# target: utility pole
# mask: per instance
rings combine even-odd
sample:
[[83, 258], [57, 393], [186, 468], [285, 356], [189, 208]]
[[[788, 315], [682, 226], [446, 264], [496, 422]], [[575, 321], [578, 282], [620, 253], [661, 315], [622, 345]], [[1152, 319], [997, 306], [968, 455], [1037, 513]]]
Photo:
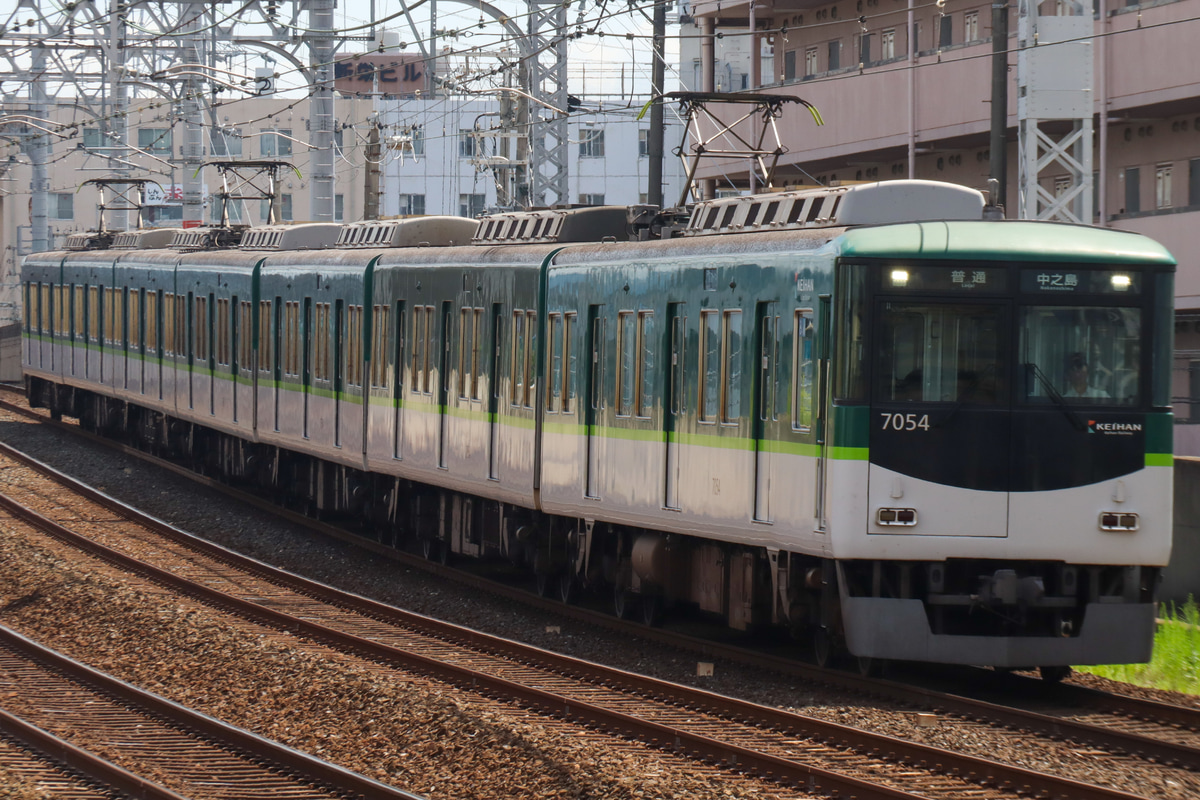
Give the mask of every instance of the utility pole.
[[1006, 204], [1007, 188], [1007, 149], [1008, 57], [1007, 53], [1009, 6], [1006, 1], [992, 3], [992, 41], [993, 45], [992, 66], [990, 152], [990, 177], [997, 182], [996, 196], [990, 199], [991, 205], [1002, 207]]
[[[47, 209], [49, 184], [47, 172], [47, 163], [50, 155], [49, 134], [37, 131], [30, 141], [28, 152], [32, 165], [30, 217], [32, 238], [32, 252], [41, 252], [50, 249]], [[33, 79], [30, 84], [30, 115], [40, 120], [47, 119], [49, 107], [43, 77], [46, 67], [46, 56], [44, 48], [36, 45], [32, 51]]]
[[381, 153], [380, 138], [378, 123], [372, 119], [369, 130], [367, 146], [365, 150], [366, 170], [364, 193], [363, 220], [375, 220], [379, 218], [380, 168]]
[[310, 189], [310, 220], [332, 222], [334, 217], [333, 88], [333, 58], [335, 50], [334, 29], [334, 0], [308, 0], [310, 29], [309, 42], [313, 82], [310, 103], [310, 142], [311, 146]]
[[204, 123], [202, 99], [203, 86], [198, 74], [201, 64], [207, 65], [202, 29], [204, 16], [204, 5], [190, 2], [183, 10], [186, 32], [182, 50], [184, 63], [194, 65], [182, 85], [182, 104], [184, 128], [184, 141], [182, 149], [183, 168], [182, 172], [183, 196], [182, 221], [185, 228], [201, 226], [203, 213], [203, 177], [200, 173], [204, 157]]
[[654, 99], [650, 111], [650, 126], [647, 143], [648, 169], [648, 184], [647, 203], [663, 208], [664, 123], [665, 48], [664, 44], [666, 25], [666, 0], [658, 0], [654, 7], [653, 18], [652, 95]]

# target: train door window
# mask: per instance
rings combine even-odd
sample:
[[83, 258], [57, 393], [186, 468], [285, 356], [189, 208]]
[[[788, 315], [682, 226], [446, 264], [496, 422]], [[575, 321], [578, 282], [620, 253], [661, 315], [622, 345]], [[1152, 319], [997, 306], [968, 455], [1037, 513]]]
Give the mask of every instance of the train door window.
[[67, 336], [69, 325], [69, 300], [68, 287], [60, 283], [56, 288], [55, 299], [55, 306], [56, 335], [60, 337]]
[[194, 338], [195, 342], [195, 356], [197, 360], [208, 362], [208, 358], [209, 308], [209, 297], [195, 297], [195, 321], [196, 329]]
[[475, 308], [463, 306], [460, 310], [458, 361], [458, 399], [468, 400], [474, 397], [476, 374], [478, 363], [478, 320]]
[[71, 340], [83, 339], [86, 335], [85, 319], [86, 315], [85, 292], [85, 285], [73, 285], [71, 315], [72, 321]]
[[87, 339], [89, 343], [97, 344], [100, 342], [101, 324], [100, 301], [100, 286], [89, 286], [87, 294], [87, 308], [86, 312], [87, 322]]
[[296, 301], [287, 301], [284, 307], [283, 344], [283, 373], [289, 377], [298, 377], [300, 373], [300, 303]]
[[524, 398], [525, 378], [526, 373], [524, 364], [526, 349], [525, 312], [517, 309], [513, 314], [512, 353], [511, 363], [512, 367], [511, 395], [510, 402], [512, 406], [520, 406]]
[[834, 340], [837, 344], [837, 351], [834, 355], [834, 363], [840, 365], [835, 385], [838, 399], [857, 401], [866, 400], [866, 364], [868, 358], [865, 327], [867, 268], [862, 265], [844, 265], [839, 275], [838, 293], [841, 297], [838, 310], [837, 334]]
[[735, 423], [739, 420], [742, 384], [741, 376], [742, 360], [742, 312], [738, 310], [724, 311], [722, 343], [724, 375], [722, 394], [722, 407], [721, 418], [723, 423]]
[[31, 322], [34, 312], [34, 307], [31, 301], [31, 283], [26, 281], [24, 285], [23, 328], [27, 333], [32, 331], [32, 326]]
[[635, 329], [636, 315], [631, 311], [619, 311], [618, 315], [617, 336], [617, 385], [616, 412], [619, 417], [629, 417], [632, 413], [635, 393], [637, 358], [637, 338]]
[[372, 337], [370, 357], [370, 384], [372, 389], [387, 389], [387, 384], [390, 335], [390, 306], [380, 304], [372, 307]]
[[577, 393], [577, 359], [574, 338], [577, 319], [577, 313], [564, 314], [561, 351], [564, 367], [562, 397], [562, 412], [568, 414], [575, 414], [575, 405]]
[[699, 406], [701, 422], [713, 423], [717, 421], [720, 408], [721, 341], [719, 312], [712, 310], [702, 310], [701, 314], [700, 337], [700, 355], [701, 373]]
[[525, 361], [525, 394], [523, 404], [525, 408], [534, 408], [536, 400], [537, 367], [536, 363], [537, 343], [537, 312], [529, 309], [526, 313], [526, 327], [527, 331]]
[[316, 303], [314, 311], [313, 352], [313, 374], [314, 380], [329, 382], [331, 378], [330, 363], [330, 313], [331, 307], [329, 303]]
[[253, 303], [249, 301], [239, 301], [239, 324], [237, 334], [235, 338], [238, 357], [238, 366], [240, 370], [251, 370], [253, 360], [253, 318], [254, 310]]
[[772, 313], [775, 307], [774, 303], [760, 303], [759, 307], [760, 323], [758, 350], [756, 354], [759, 386], [759, 406], [757, 410], [759, 420], [766, 422], [774, 421], [777, 417], [776, 396], [777, 337], [778, 317]]
[[394, 366], [394, 397], [399, 398], [403, 387], [404, 359], [405, 304], [402, 300], [395, 303], [395, 349], [393, 362]]
[[792, 389], [791, 393], [792, 421], [792, 430], [808, 433], [812, 427], [815, 372], [816, 361], [814, 357], [815, 333], [813, 309], [800, 309], [795, 312], [793, 330]]
[[548, 372], [548, 390], [546, 396], [546, 410], [550, 413], [558, 413], [562, 408], [563, 382], [562, 321], [562, 313], [555, 312], [548, 315], [548, 326], [547, 359], [549, 367]]
[[639, 358], [636, 379], [636, 415], [640, 418], [649, 418], [652, 414], [654, 401], [653, 380], [655, 365], [655, 328], [653, 311], [639, 311], [638, 316], [638, 328], [637, 333]]
[[272, 332], [272, 306], [270, 300], [259, 301], [258, 355], [260, 372], [271, 373], [274, 369], [274, 353]]
[[[130, 344], [130, 333], [132, 309], [136, 307], [136, 290], [131, 291], [128, 287], [123, 287], [120, 291], [120, 295], [118, 301], [122, 309], [121, 320], [121, 324], [118, 334], [118, 341], [126, 352]], [[135, 302], [131, 307], [131, 300]]]
[[161, 355], [160, 349], [161, 337], [161, 325], [160, 310], [162, 306], [162, 291], [149, 290], [145, 296], [145, 351], [153, 356]]
[[39, 300], [41, 293], [41, 283], [25, 282], [24, 287], [23, 325], [26, 333], [35, 333], [41, 330], [40, 311], [40, 304]]
[[430, 350], [431, 345], [433, 314], [434, 310], [433, 306], [415, 306], [414, 311], [413, 363], [413, 391], [429, 395], [432, 364]]
[[351, 305], [348, 309], [347, 329], [345, 333], [347, 355], [346, 366], [346, 381], [349, 386], [361, 387], [363, 383], [363, 366], [365, 360], [363, 330], [363, 306], [357, 305]]
[[128, 322], [127, 339], [129, 348], [139, 352], [143, 352], [143, 329], [144, 325], [142, 316], [144, 303], [144, 290], [132, 289], [129, 293], [127, 304], [127, 318]]
[[482, 353], [484, 329], [484, 309], [480, 307], [472, 308], [473, 314], [472, 324], [473, 328], [471, 356], [471, 378], [469, 390], [471, 398], [476, 401], [482, 401], [484, 388], [481, 379], [481, 374], [484, 369], [484, 361]]
[[685, 413], [685, 372], [687, 329], [687, 318], [682, 304], [674, 304], [669, 313], [671, 326], [670, 361], [669, 367], [671, 371], [670, 396], [669, 401], [672, 414], [679, 415]]
[[216, 299], [215, 342], [215, 353], [217, 365], [228, 367], [231, 361], [231, 342], [232, 322], [230, 312], [230, 300], [226, 298]]
[[188, 356], [189, 364], [193, 363], [195, 338], [192, 326], [198, 323], [198, 318], [193, 318], [194, 307], [193, 303], [194, 293], [188, 292], [186, 304], [180, 303], [184, 315], [179, 322], [179, 330], [183, 331], [184, 342], [181, 347], [181, 352], [185, 352]]
[[188, 302], [189, 296], [178, 293], [175, 297], [174, 315], [175, 313], [174, 327], [173, 327], [175, 339], [174, 344], [174, 352], [179, 357], [186, 357], [188, 353], [188, 342], [189, 334], [187, 322], [188, 312]]
[[105, 288], [104, 293], [105, 308], [103, 312], [104, 326], [104, 337], [106, 345], [113, 346], [120, 344], [121, 311], [120, 300], [121, 293], [117, 288]]

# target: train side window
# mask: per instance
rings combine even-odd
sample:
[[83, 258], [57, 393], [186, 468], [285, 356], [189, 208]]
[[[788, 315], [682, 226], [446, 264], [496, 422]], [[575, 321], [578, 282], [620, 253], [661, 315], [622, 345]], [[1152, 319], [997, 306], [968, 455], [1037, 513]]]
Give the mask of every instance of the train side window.
[[795, 312], [793, 331], [793, 350], [791, 403], [792, 411], [792, 430], [806, 433], [811, 430], [813, 413], [813, 392], [816, 362], [814, 358], [815, 334], [813, 309], [800, 309]]
[[562, 357], [564, 365], [562, 412], [568, 414], [574, 414], [577, 392], [577, 358], [574, 346], [574, 339], [577, 317], [577, 313], [568, 313], [564, 315], [562, 341]]
[[115, 288], [109, 287], [104, 290], [103, 300], [105, 305], [103, 313], [104, 325], [104, 340], [107, 345], [114, 346], [120, 343], [119, 333], [120, 329], [121, 309], [119, 304], [120, 292]]
[[216, 300], [216, 320], [214, 325], [215, 329], [215, 345], [214, 349], [217, 363], [222, 366], [228, 367], [231, 362], [231, 353], [230, 342], [232, 322], [230, 312], [230, 300], [226, 298], [221, 298]]
[[458, 393], [461, 400], [480, 400], [479, 377], [480, 363], [481, 331], [483, 308], [463, 307], [460, 311], [460, 320]]
[[639, 359], [636, 379], [637, 391], [636, 415], [643, 419], [651, 417], [654, 403], [653, 388], [653, 378], [655, 366], [655, 328], [653, 311], [640, 311], [638, 315], [638, 347]]
[[128, 329], [127, 334], [128, 347], [138, 352], [144, 352], [143, 343], [143, 332], [144, 324], [142, 315], [144, 304], [144, 290], [132, 289], [129, 293], [127, 304]]
[[89, 343], [100, 344], [101, 328], [100, 292], [102, 287], [89, 285], [87, 295], [87, 339]]
[[394, 388], [394, 397], [400, 398], [403, 387], [403, 381], [405, 358], [404, 346], [405, 342], [405, 301], [400, 300], [395, 302], [395, 331], [394, 374], [393, 378]]
[[737, 423], [740, 417], [740, 408], [742, 384], [741, 374], [742, 362], [742, 312], [738, 310], [729, 310], [724, 312], [723, 327], [723, 362], [724, 372], [721, 419], [723, 423]]
[[23, 326], [27, 333], [32, 332], [31, 322], [33, 314], [33, 306], [31, 300], [31, 282], [25, 282], [24, 287]]
[[390, 306], [380, 304], [373, 306], [372, 339], [370, 356], [371, 370], [371, 377], [370, 384], [372, 389], [383, 389], [387, 388], [389, 347], [390, 341]]
[[313, 376], [315, 380], [327, 382], [331, 379], [329, 347], [330, 333], [330, 313], [331, 307], [329, 303], [315, 303], [315, 316], [313, 338]]
[[252, 370], [253, 354], [253, 304], [249, 301], [240, 301], [239, 310], [240, 320], [237, 338], [238, 366], [240, 370]]
[[174, 334], [175, 312], [175, 293], [166, 293], [161, 296], [163, 320], [162, 341], [164, 353], [168, 357], [173, 356], [175, 343]]
[[58, 337], [66, 337], [69, 327], [69, 302], [68, 286], [61, 284], [56, 287], [55, 298], [55, 332]]
[[700, 361], [702, 373], [699, 384], [700, 396], [698, 405], [701, 422], [713, 423], [717, 421], [720, 407], [721, 340], [720, 333], [720, 321], [718, 312], [714, 310], [702, 310], [701, 314], [700, 335]]
[[485, 368], [482, 353], [484, 337], [484, 308], [476, 306], [473, 310], [473, 334], [472, 338], [473, 346], [471, 353], [472, 364], [470, 385], [469, 389], [471, 398], [476, 401], [483, 401], [484, 385], [480, 378]]
[[619, 311], [617, 330], [617, 385], [616, 412], [618, 417], [627, 417], [632, 415], [636, 380], [637, 348], [637, 338], [635, 330], [635, 316], [633, 311]]
[[546, 396], [546, 409], [548, 413], [558, 413], [562, 408], [563, 380], [563, 357], [561, 337], [562, 333], [563, 318], [561, 313], [556, 312], [548, 314], [548, 324], [547, 359], [549, 365], [548, 374], [548, 390]]
[[414, 306], [412, 344], [411, 390], [415, 393], [421, 393], [421, 377], [423, 373], [425, 364], [425, 323], [426, 317], [424, 306]]
[[[363, 348], [363, 307], [359, 305], [350, 305], [347, 310], [346, 321], [346, 329], [338, 332], [344, 345], [345, 355], [344, 371], [347, 385], [357, 387], [362, 387], [364, 355]], [[339, 359], [341, 354], [339, 349]]]
[[298, 377], [300, 370], [299, 346], [300, 330], [300, 304], [296, 301], [287, 301], [284, 306], [283, 345], [283, 373], [290, 377]]
[[174, 327], [175, 339], [174, 350], [177, 356], [185, 358], [188, 354], [188, 342], [189, 334], [187, 324], [189, 295], [177, 294], [174, 311], [175, 315]]
[[85, 321], [85, 296], [84, 294], [85, 286], [81, 285], [72, 285], [71, 317], [72, 321], [71, 340], [73, 341], [84, 338], [86, 334]]

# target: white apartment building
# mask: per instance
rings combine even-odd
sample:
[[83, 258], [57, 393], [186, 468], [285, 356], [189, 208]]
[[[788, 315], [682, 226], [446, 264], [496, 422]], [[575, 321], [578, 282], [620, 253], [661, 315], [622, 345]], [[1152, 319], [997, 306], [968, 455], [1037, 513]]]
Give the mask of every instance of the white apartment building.
[[[512, 205], [512, 176], [525, 167], [518, 163], [526, 157], [514, 129], [500, 131], [501, 112], [506, 104], [497, 99], [480, 100], [449, 97], [383, 102], [379, 115], [384, 145], [381, 214], [385, 216], [408, 214], [447, 214], [473, 216]], [[569, 125], [568, 196], [573, 204], [595, 205], [646, 203], [649, 162], [647, 155], [649, 121], [636, 119], [641, 108], [596, 108], [585, 98], [579, 111], [572, 115]], [[683, 126], [676, 120], [668, 119], [665, 133], [663, 179], [665, 205], [676, 203], [682, 190], [683, 166], [672, 153], [681, 143]]]

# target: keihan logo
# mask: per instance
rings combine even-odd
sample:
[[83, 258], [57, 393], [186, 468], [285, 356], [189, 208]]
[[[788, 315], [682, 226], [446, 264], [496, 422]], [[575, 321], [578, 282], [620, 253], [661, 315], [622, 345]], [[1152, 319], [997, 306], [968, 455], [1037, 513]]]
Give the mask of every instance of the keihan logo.
[[1088, 433], [1098, 433], [1124, 435], [1129, 435], [1133, 433], [1142, 431], [1142, 423], [1099, 423], [1094, 420], [1088, 420]]

